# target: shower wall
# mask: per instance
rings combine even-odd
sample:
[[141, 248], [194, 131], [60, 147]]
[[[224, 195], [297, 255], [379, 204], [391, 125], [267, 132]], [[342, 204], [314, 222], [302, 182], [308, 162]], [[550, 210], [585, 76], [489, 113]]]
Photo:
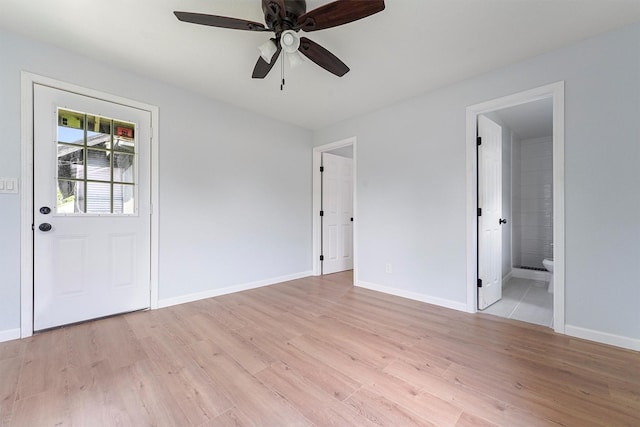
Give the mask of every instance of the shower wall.
[[542, 262], [543, 258], [552, 258], [553, 220], [553, 153], [552, 136], [539, 138], [520, 140], [514, 138], [512, 149], [512, 171], [513, 231], [512, 235], [513, 263], [514, 267], [543, 269]]

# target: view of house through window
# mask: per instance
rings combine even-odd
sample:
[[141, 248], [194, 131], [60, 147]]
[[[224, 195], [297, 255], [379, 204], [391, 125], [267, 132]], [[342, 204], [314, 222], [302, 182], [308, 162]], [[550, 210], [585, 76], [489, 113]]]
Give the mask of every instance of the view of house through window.
[[135, 196], [136, 177], [135, 172], [135, 124], [64, 109], [58, 109], [57, 148], [57, 213], [65, 214], [72, 213], [103, 214], [132, 214], [136, 213]]

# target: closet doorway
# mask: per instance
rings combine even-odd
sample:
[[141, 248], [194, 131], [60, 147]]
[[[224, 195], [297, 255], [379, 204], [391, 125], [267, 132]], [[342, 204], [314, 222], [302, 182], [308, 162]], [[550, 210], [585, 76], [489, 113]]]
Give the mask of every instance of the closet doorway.
[[313, 253], [313, 267], [314, 275], [329, 274], [354, 269], [355, 259], [355, 202], [355, 138], [344, 140], [314, 148], [313, 155], [313, 226], [314, 230]]

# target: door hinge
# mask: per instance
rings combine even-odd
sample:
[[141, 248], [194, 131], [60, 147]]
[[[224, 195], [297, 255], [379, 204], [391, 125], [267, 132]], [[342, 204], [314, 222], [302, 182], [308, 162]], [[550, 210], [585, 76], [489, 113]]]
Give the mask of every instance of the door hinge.
[[481, 216], [482, 215], [482, 211], [481, 208], [477, 208], [477, 216]]
[[482, 279], [477, 279], [477, 287], [480, 288], [481, 288], [483, 284]]
[[324, 212], [322, 209], [320, 212], [320, 216], [323, 217], [324, 216]]
[[320, 166], [320, 172], [324, 172], [324, 167], [322, 166]]
[[320, 261], [323, 261], [324, 260], [324, 256], [322, 255], [320, 255]]
[[477, 139], [477, 144], [479, 147], [482, 143], [482, 137], [478, 136]]

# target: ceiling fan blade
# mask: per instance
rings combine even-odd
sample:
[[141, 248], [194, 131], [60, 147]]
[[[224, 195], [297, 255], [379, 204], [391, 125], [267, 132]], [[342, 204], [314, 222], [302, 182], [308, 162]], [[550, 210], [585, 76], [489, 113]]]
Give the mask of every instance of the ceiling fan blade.
[[322, 68], [340, 77], [347, 73], [350, 69], [339, 59], [325, 48], [305, 37], [301, 37], [299, 51]]
[[358, 20], [379, 12], [385, 9], [384, 0], [338, 0], [317, 8], [299, 17], [297, 26], [304, 31], [309, 32], [334, 27]]
[[266, 76], [273, 67], [277, 61], [282, 49], [279, 45], [272, 58], [270, 63], [266, 62], [262, 57], [259, 57], [257, 61], [253, 71], [252, 78], [261, 79], [266, 77]]
[[263, 24], [255, 22], [239, 19], [227, 17], [197, 13], [174, 11], [175, 16], [181, 21], [191, 23], [216, 27], [252, 31], [269, 31]]

